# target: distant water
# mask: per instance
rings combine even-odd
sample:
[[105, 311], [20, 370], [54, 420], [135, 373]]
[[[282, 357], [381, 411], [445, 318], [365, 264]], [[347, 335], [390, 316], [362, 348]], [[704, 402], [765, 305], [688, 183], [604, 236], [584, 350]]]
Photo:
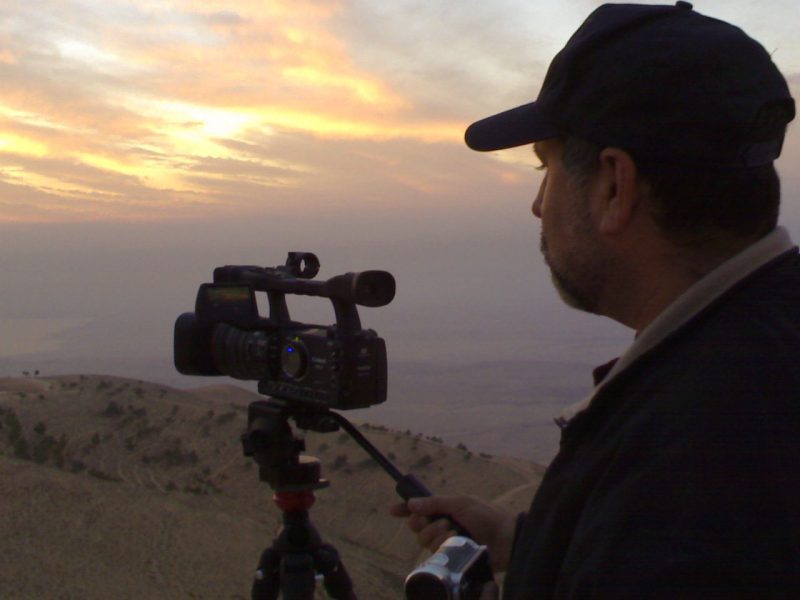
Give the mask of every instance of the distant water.
[[[567, 406], [582, 399], [590, 390], [590, 368], [619, 354], [629, 342], [630, 334], [597, 318], [571, 311], [557, 320], [544, 310], [519, 310], [519, 318], [508, 312], [501, 321], [491, 305], [479, 305], [475, 314], [460, 315], [456, 309], [427, 312], [416, 309], [364, 311], [364, 325], [375, 328], [387, 341], [389, 360], [389, 399], [382, 405], [351, 413], [352, 418], [441, 438], [451, 445], [462, 443], [475, 452], [517, 456], [547, 464], [557, 449], [559, 431], [552, 420]], [[233, 381], [227, 378], [186, 377], [176, 372], [172, 360], [172, 326], [178, 310], [138, 313], [120, 309], [119, 313], [90, 319], [0, 319], [0, 376], [39, 371], [42, 375], [77, 373], [118, 375], [186, 388]], [[256, 391], [256, 382], [235, 382], [248, 390]]]
[[91, 320], [75, 318], [16, 318], [0, 320], [0, 359], [30, 355], [40, 355], [59, 350], [64, 343], [58, 337], [65, 332], [85, 325]]
[[[552, 419], [566, 406], [581, 399], [589, 390], [589, 367], [582, 364], [520, 360], [514, 361], [457, 364], [400, 362], [390, 363], [388, 402], [367, 409], [347, 412], [348, 418], [441, 438], [450, 445], [465, 444], [471, 451], [525, 458], [544, 464], [551, 460], [557, 448], [559, 431]], [[177, 373], [171, 363], [171, 357], [130, 359], [123, 361], [113, 357], [70, 357], [63, 354], [59, 357], [31, 355], [0, 359], [0, 375], [20, 376], [25, 371], [39, 370], [41, 374], [86, 373], [116, 375], [156, 382], [181, 388], [198, 387], [225, 382], [234, 383], [255, 392], [257, 383], [220, 378], [187, 377]]]
[[589, 367], [574, 363], [515, 360], [454, 365], [440, 365], [405, 363], [395, 365], [391, 372], [389, 400], [384, 404], [359, 412], [357, 417], [367, 421], [387, 423], [396, 428], [439, 437], [451, 445], [463, 444], [475, 452], [522, 457], [544, 464], [548, 464], [556, 452], [560, 433], [553, 420], [565, 407], [581, 399], [591, 390]]

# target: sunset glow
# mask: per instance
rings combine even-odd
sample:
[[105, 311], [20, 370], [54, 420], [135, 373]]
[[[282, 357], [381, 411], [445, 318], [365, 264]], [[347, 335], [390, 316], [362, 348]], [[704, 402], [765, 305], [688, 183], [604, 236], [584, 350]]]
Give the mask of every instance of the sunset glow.
[[[413, 113], [413, 102], [371, 73], [354, 65], [344, 42], [328, 30], [331, 19], [343, 9], [335, 4], [238, 2], [232, 11], [227, 4], [176, 2], [61, 3], [50, 12], [40, 6], [22, 9], [1, 24], [0, 61], [5, 82], [12, 82], [0, 98], [0, 183], [4, 184], [0, 221], [43, 221], [103, 218], [161, 218], [180, 215], [190, 208], [215, 205], [218, 187], [205, 185], [204, 181], [224, 182], [231, 174], [206, 168], [208, 164], [225, 165], [234, 173], [248, 172], [247, 179], [268, 195], [269, 189], [303, 185], [300, 179], [285, 176], [313, 170], [315, 165], [295, 164], [263, 146], [277, 131], [286, 136], [294, 132], [316, 138], [371, 139], [405, 138], [424, 142], [460, 140], [461, 123], [429, 119]], [[69, 26], [58, 18], [71, 10], [79, 16]]]
[[[439, 195], [464, 184], [465, 168], [447, 164], [445, 155], [461, 157], [463, 128], [472, 119], [528, 99], [549, 59], [592, 6], [571, 7], [548, 0], [535, 9], [513, 0], [505, 0], [490, 8], [472, 3], [438, 3], [429, 10], [407, 3], [280, 1], [195, 2], [191, 0], [47, 1], [0, 9], [0, 222], [37, 222], [108, 219], [125, 220], [180, 218], [222, 205], [235, 211], [257, 195], [263, 203], [273, 202], [280, 190], [303, 190], [325, 185], [346, 194], [356, 174], [344, 172], [340, 162], [343, 152], [375, 178], [422, 195]], [[527, 155], [499, 153], [487, 162], [483, 176], [501, 186], [526, 185]], [[774, 55], [794, 83], [800, 70], [800, 50], [777, 19], [770, 24], [781, 44]], [[550, 19], [545, 28], [533, 17]], [[523, 46], [530, 55], [519, 58]]]

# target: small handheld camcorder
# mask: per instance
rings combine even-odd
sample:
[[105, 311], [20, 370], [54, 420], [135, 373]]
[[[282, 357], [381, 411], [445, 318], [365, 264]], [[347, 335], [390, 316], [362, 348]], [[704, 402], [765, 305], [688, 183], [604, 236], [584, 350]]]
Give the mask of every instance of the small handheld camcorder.
[[486, 547], [478, 544], [468, 537], [460, 536], [452, 536], [441, 545], [439, 549], [407, 576], [405, 583], [406, 600], [479, 600], [484, 584], [493, 580], [493, 576]]
[[[285, 265], [272, 268], [253, 266], [225, 266], [214, 269], [213, 283], [203, 283], [198, 291], [194, 313], [184, 313], [176, 320], [174, 332], [174, 359], [177, 370], [184, 375], [225, 375], [244, 380], [258, 380], [258, 391], [265, 395], [314, 408], [346, 410], [368, 407], [385, 401], [387, 390], [387, 363], [385, 343], [372, 329], [362, 329], [356, 305], [375, 307], [384, 306], [395, 297], [394, 277], [386, 271], [368, 271], [338, 275], [325, 281], [311, 281], [319, 271], [319, 261], [313, 253], [290, 251]], [[336, 324], [327, 326], [306, 324], [291, 320], [285, 298], [286, 293], [330, 298], [335, 312]], [[267, 293], [269, 304], [269, 318], [260, 317], [255, 294], [259, 290]]]

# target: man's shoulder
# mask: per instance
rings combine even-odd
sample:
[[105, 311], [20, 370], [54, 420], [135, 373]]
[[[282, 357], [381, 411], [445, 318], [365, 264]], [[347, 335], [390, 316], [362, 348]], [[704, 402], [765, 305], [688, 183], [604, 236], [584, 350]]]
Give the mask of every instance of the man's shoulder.
[[766, 311], [793, 308], [793, 302], [800, 297], [800, 255], [797, 248], [792, 248], [767, 263], [744, 278], [720, 298], [720, 304], [723, 309], [729, 306], [734, 307], [740, 304]]
[[794, 249], [783, 254], [743, 279], [654, 348], [645, 371], [657, 370], [659, 365], [680, 364], [683, 369], [702, 369], [707, 376], [719, 369], [729, 376], [736, 375], [730, 372], [731, 367], [752, 361], [761, 362], [771, 360], [781, 365], [786, 360], [795, 361], [800, 355], [800, 254]]
[[664, 351], [678, 360], [700, 361], [708, 367], [716, 365], [723, 369], [732, 362], [773, 360], [781, 363], [787, 359], [795, 360], [800, 354], [800, 254], [795, 249], [783, 254], [743, 279], [675, 333], [672, 339], [666, 340]]
[[[599, 391], [587, 416], [604, 420], [611, 417], [633, 422], [641, 418], [662, 421], [671, 415], [680, 422], [688, 418], [723, 420], [725, 415], [753, 411], [756, 402], [761, 402], [757, 409], [778, 414], [800, 403], [800, 370], [796, 367], [800, 356], [800, 256], [794, 252], [785, 254], [748, 277], [628, 367]], [[664, 420], [664, 426], [673, 421], [671, 417]]]

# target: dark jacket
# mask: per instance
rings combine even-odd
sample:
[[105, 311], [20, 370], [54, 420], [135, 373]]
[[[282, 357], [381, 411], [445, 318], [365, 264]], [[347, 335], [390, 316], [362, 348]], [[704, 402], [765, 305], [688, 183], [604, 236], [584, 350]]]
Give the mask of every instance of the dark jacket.
[[518, 532], [504, 587], [504, 599], [595, 598], [611, 599], [778, 598], [800, 599], [800, 301], [800, 259], [795, 248], [756, 271], [601, 388], [589, 408], [575, 417], [563, 430], [560, 450], [550, 467]]

